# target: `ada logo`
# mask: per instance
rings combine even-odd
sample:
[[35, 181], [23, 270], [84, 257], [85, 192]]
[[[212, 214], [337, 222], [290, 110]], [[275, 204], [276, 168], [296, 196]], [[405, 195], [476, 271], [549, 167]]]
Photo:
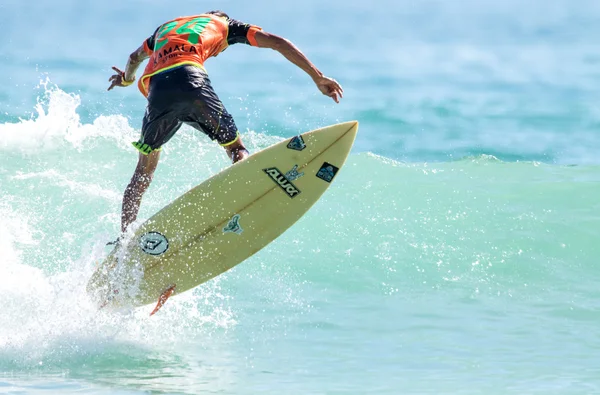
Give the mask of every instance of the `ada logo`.
[[228, 223], [223, 229], [223, 233], [232, 233], [241, 234], [243, 231], [239, 223], [239, 221], [241, 217], [239, 214], [235, 214]]
[[329, 183], [331, 183], [333, 179], [339, 170], [339, 168], [326, 162], [325, 161], [315, 176]]
[[302, 192], [278, 169], [273, 167], [264, 169], [262, 170], [291, 198], [293, 198]]
[[169, 244], [167, 238], [161, 234], [157, 232], [148, 232], [140, 237], [139, 244], [142, 250], [147, 254], [156, 256], [164, 254], [168, 250]]
[[302, 137], [303, 136], [297, 135], [291, 139], [287, 146], [287, 148], [294, 150], [301, 151], [306, 148], [306, 145]]

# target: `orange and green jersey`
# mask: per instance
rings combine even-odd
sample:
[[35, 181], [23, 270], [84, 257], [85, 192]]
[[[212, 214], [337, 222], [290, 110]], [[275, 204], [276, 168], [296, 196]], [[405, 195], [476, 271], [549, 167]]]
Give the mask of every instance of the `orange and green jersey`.
[[232, 44], [243, 43], [256, 46], [255, 33], [261, 28], [234, 20], [209, 14], [203, 14], [194, 16], [181, 17], [165, 23], [158, 28], [144, 43], [144, 49], [150, 57], [142, 77], [137, 85], [144, 96], [148, 96], [150, 78], [159, 73], [187, 64], [204, 68], [204, 63], [208, 58], [216, 56]]

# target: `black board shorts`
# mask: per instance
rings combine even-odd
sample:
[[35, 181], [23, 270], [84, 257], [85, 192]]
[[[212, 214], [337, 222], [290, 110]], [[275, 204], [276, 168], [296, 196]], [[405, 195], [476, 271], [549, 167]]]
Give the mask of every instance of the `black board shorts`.
[[191, 65], [186, 65], [160, 73], [150, 78], [148, 102], [143, 120], [141, 135], [139, 141], [133, 143], [134, 147], [139, 150], [142, 154], [147, 155], [153, 151], [160, 150], [163, 145], [169, 141], [184, 123], [204, 133], [213, 140], [224, 146], [234, 143], [238, 138], [238, 132], [233, 117], [229, 114], [213, 89], [208, 76], [202, 68]]

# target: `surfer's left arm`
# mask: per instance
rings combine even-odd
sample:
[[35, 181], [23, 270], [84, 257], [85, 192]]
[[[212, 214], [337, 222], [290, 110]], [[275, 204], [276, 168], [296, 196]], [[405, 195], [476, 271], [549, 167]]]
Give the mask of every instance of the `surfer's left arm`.
[[135, 76], [136, 72], [139, 67], [145, 60], [149, 58], [149, 55], [144, 45], [140, 46], [140, 47], [130, 54], [126, 66], [125, 71], [122, 71], [118, 68], [114, 66], [112, 68], [116, 73], [109, 78], [110, 86], [108, 89], [109, 91], [116, 86], [124, 87], [132, 84], [135, 80]]
[[289, 61], [297, 66], [309, 75], [323, 94], [331, 98], [338, 104], [343, 95], [343, 90], [340, 84], [335, 80], [326, 76], [308, 59], [304, 53], [289, 40], [279, 36], [260, 30], [252, 31], [254, 46], [261, 48], [269, 48], [275, 50], [281, 54]]
[[280, 53], [288, 60], [307, 73], [313, 80], [321, 92], [325, 95], [331, 98], [338, 104], [343, 95], [343, 90], [340, 84], [335, 80], [326, 76], [290, 41], [282, 37], [263, 31], [259, 26], [247, 24], [233, 19], [228, 19], [229, 26], [227, 40], [227, 44], [244, 43], [256, 47], [273, 49]]

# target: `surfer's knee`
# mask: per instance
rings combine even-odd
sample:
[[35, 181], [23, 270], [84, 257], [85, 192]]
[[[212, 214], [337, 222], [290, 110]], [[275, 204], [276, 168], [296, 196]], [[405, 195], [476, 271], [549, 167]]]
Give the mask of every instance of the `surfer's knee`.
[[235, 163], [248, 157], [249, 156], [249, 152], [244, 145], [240, 137], [238, 137], [235, 142], [231, 144], [224, 147], [226, 151], [229, 158]]
[[152, 178], [157, 166], [160, 155], [160, 151], [154, 151], [149, 154], [145, 155], [140, 153], [134, 176]]
[[233, 150], [232, 151], [228, 153], [230, 158], [231, 158], [233, 163], [235, 163], [241, 160], [246, 159], [249, 155], [249, 151], [245, 148], [241, 148]]
[[148, 187], [152, 181], [158, 162], [160, 152], [156, 151], [146, 155], [140, 154], [137, 166], [129, 184], [128, 188], [138, 191], [138, 193], [143, 193]]

